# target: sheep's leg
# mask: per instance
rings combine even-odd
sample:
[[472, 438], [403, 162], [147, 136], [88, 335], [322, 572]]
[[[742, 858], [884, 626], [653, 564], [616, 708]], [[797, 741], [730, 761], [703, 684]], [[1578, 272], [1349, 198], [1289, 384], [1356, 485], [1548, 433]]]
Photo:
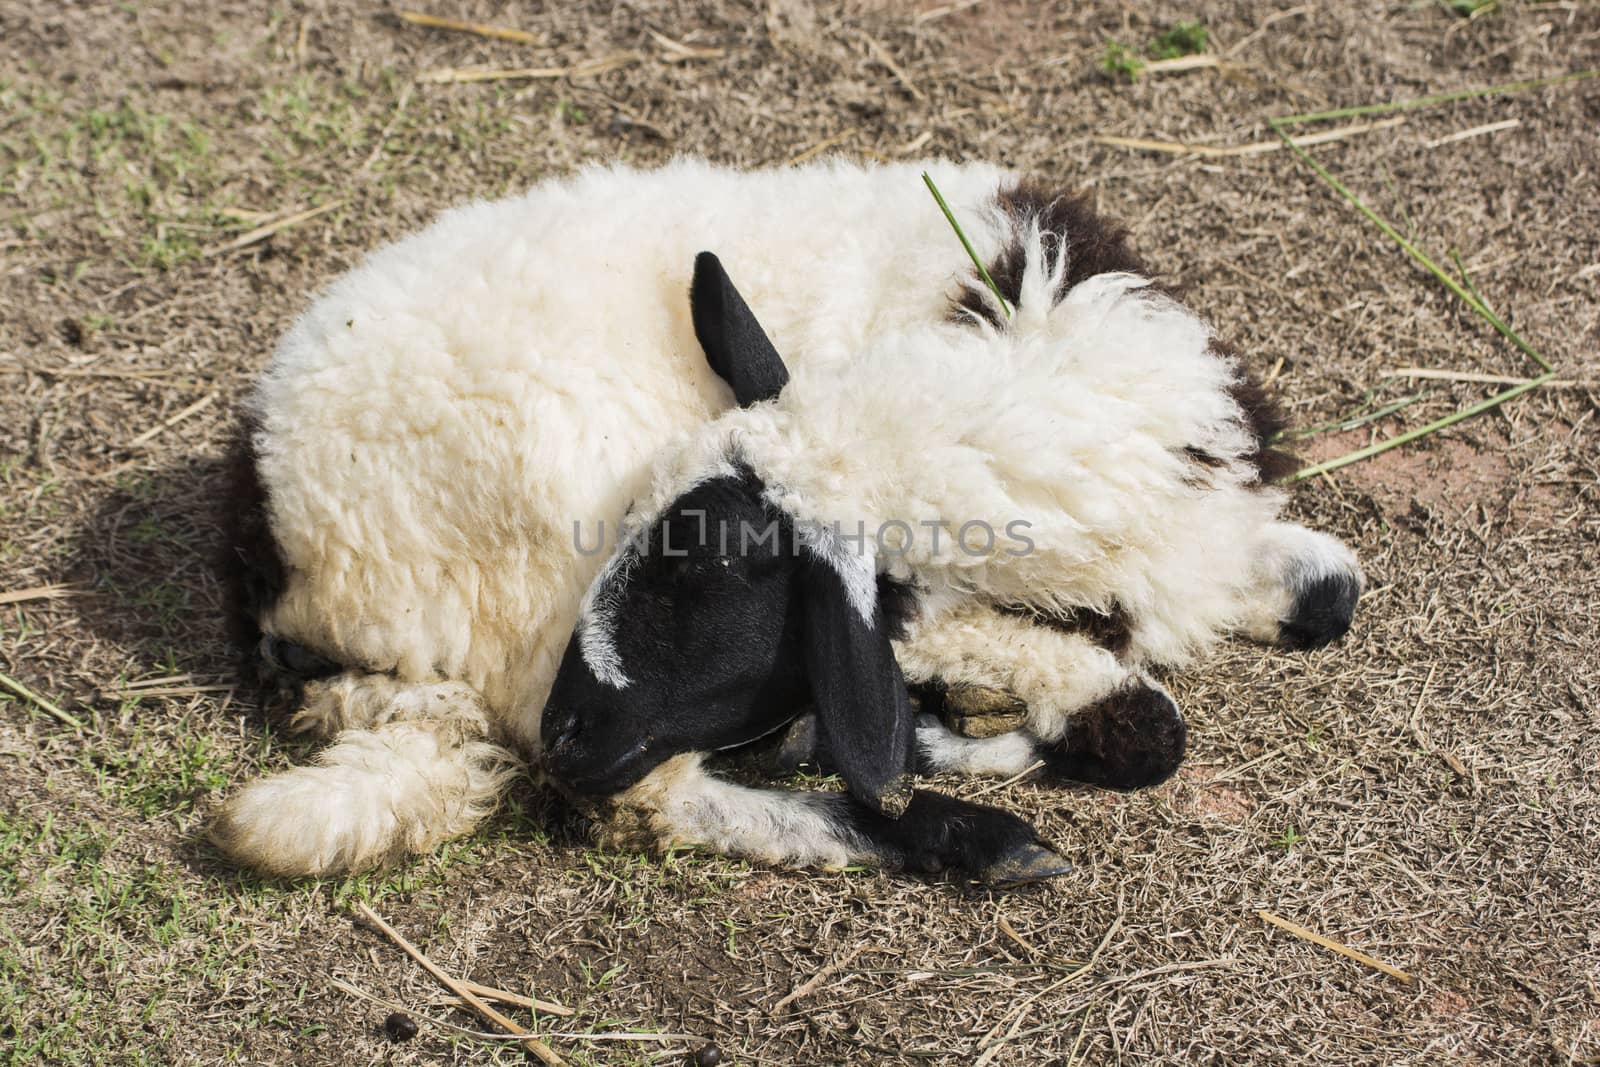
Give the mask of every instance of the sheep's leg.
[[802, 792], [752, 788], [725, 781], [705, 771], [700, 754], [684, 754], [667, 761], [632, 788], [609, 800], [602, 833], [609, 844], [624, 847], [698, 847], [771, 865], [840, 867], [856, 864], [922, 872], [953, 871], [1000, 885], [1037, 881], [1065, 872], [1071, 865], [1041, 842], [1031, 826], [1006, 812], [919, 789], [905, 811], [895, 820], [871, 811], [844, 793]]
[[[1013, 777], [1039, 767], [1047, 776], [1129, 790], [1161, 782], [1180, 765], [1186, 743], [1186, 725], [1179, 709], [1166, 692], [1146, 679], [1134, 677], [1122, 687], [1071, 717], [1062, 738], [1044, 743], [1025, 729], [980, 738], [961, 734], [932, 714], [919, 715], [916, 733], [916, 770], [921, 774], [953, 773], [976, 776]], [[762, 768], [770, 773], [791, 774], [807, 763], [829, 770], [829, 754], [820, 748], [813, 715], [799, 718], [770, 751], [763, 753]]]
[[1292, 649], [1315, 649], [1331, 643], [1348, 631], [1365, 579], [1352, 551], [1336, 538], [1295, 524], [1274, 523], [1264, 529], [1258, 544], [1255, 573], [1241, 605], [1242, 633], [1257, 641]]
[[982, 729], [965, 729], [975, 716], [943, 716], [948, 731], [925, 719], [918, 726], [918, 752], [925, 770], [1012, 775], [1041, 760], [1049, 775], [1126, 790], [1154, 784], [1171, 775], [1181, 762], [1187, 737], [1183, 717], [1170, 695], [1088, 634], [1066, 631], [976, 605], [965, 605], [920, 623], [896, 651], [909, 681], [942, 684], [952, 693], [975, 687], [1009, 692], [1026, 706], [1024, 732], [994, 734], [987, 716], [978, 716]]
[[[970, 602], [919, 621], [895, 650], [907, 682], [945, 690], [943, 717], [952, 728], [968, 736], [992, 736], [1005, 731], [995, 725], [1024, 726], [1041, 741], [1062, 739], [1074, 714], [1092, 706], [1124, 685], [1133, 673], [1115, 653], [1084, 634], [1061, 630]], [[1013, 706], [995, 692], [1009, 693], [1019, 704]], [[956, 702], [955, 713], [947, 706]]]
[[395, 721], [457, 721], [476, 724], [479, 737], [488, 733], [487, 715], [479, 694], [469, 686], [455, 682], [403, 682], [391, 676], [350, 671], [328, 678], [304, 683], [302, 708], [291, 717], [289, 725], [292, 732], [309, 734], [320, 739], [329, 739], [344, 731], [356, 729], [369, 730]]
[[319, 755], [316, 765], [295, 768], [248, 784], [229, 798], [211, 825], [210, 838], [233, 859], [264, 873], [283, 876], [315, 875], [359, 871], [425, 850], [470, 831], [494, 806], [519, 764], [509, 751], [486, 740], [490, 728], [483, 700], [472, 688], [455, 683], [406, 683], [387, 676], [351, 672], [306, 685], [306, 705], [294, 724], [321, 737], [338, 736]]
[[973, 776], [1011, 777], [1025, 773], [1044, 759], [1039, 741], [1022, 729], [992, 737], [970, 738], [954, 731], [933, 714], [920, 715], [917, 724], [917, 771], [922, 774], [952, 773]]

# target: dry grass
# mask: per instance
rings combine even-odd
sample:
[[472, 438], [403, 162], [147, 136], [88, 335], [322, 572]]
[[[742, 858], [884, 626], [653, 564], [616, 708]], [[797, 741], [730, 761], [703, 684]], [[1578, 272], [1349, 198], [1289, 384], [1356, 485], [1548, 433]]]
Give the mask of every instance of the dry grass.
[[[673, 1063], [688, 1045], [547, 1035], [657, 1031], [708, 1037], [737, 1063], [1492, 1062], [1568, 1064], [1600, 1056], [1599, 684], [1600, 437], [1597, 433], [1600, 83], [1447, 105], [1312, 151], [1366, 199], [1436, 254], [1458, 247], [1481, 294], [1576, 385], [1539, 391], [1435, 437], [1301, 485], [1296, 509], [1359, 545], [1374, 582], [1358, 631], [1338, 649], [1298, 658], [1241, 647], [1173, 683], [1193, 725], [1194, 753], [1175, 782], [1135, 797], [1013, 784], [986, 798], [1030, 813], [1080, 864], [1052, 886], [1014, 894], [863, 873], [796, 875], [685, 855], [666, 860], [592, 851], [577, 822], [530, 791], [474, 838], [384, 876], [302, 885], [267, 885], [218, 865], [195, 831], [226, 783], [306, 755], [229, 683], [213, 584], [204, 572], [219, 454], [241, 388], [307, 295], [371, 248], [464, 197], [506, 192], [594, 157], [653, 162], [682, 151], [748, 164], [786, 161], [822, 143], [851, 155], [934, 153], [998, 159], [1094, 191], [1102, 207], [1129, 219], [1144, 250], [1255, 356], [1309, 427], [1420, 390], [1426, 398], [1359, 428], [1306, 441], [1313, 459], [1335, 456], [1489, 395], [1483, 381], [1384, 379], [1396, 367], [1493, 376], [1524, 370], [1509, 346], [1359, 220], [1288, 154], [1148, 156], [1094, 142], [1097, 135], [1219, 147], [1268, 142], [1267, 117], [1566, 73], [1600, 53], [1600, 10], [1586, 3], [1501, 1], [1461, 18], [1444, 4], [1210, 5], [1207, 49], [1227, 63], [1126, 82], [1101, 71], [1106, 40], [1151, 41], [1178, 17], [1151, 3], [809, 4], [794, 0], [548, 4], [527, 12], [476, 0], [428, 6], [427, 13], [531, 34], [520, 42], [405, 24], [369, 5], [45, 5], [3, 0], [0, 25], [0, 594], [72, 582], [75, 595], [0, 603], [0, 670], [89, 726], [81, 736], [7, 690], [0, 709], [0, 1060], [89, 1064], [517, 1062], [517, 1049], [429, 1025], [413, 1044], [389, 1047], [378, 1025], [388, 1011], [333, 984], [334, 980], [470, 1028], [426, 977], [349, 919], [349, 902], [367, 898], [449, 972], [576, 1009], [537, 1028], [573, 1064]], [[1265, 925], [1262, 909], [1416, 976], [1414, 987]], [[540, 80], [418, 85], [426, 70], [564, 69]]]

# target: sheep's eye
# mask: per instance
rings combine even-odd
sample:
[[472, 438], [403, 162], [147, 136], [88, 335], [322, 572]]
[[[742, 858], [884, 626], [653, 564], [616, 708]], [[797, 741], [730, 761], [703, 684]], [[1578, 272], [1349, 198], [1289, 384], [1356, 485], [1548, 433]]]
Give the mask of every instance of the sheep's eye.
[[659, 573], [668, 581], [677, 585], [698, 585], [710, 580], [735, 576], [739, 573], [732, 558], [719, 556], [674, 556], [662, 556]]

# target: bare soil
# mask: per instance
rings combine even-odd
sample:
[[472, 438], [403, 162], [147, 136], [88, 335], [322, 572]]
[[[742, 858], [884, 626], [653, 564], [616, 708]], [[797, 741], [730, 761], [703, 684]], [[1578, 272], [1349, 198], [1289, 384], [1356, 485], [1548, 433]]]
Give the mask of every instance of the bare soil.
[[[674, 1063], [705, 1038], [735, 1063], [1580, 1063], [1600, 1058], [1599, 517], [1600, 80], [1445, 104], [1314, 150], [1318, 159], [1440, 259], [1457, 248], [1482, 295], [1555, 363], [1563, 381], [1458, 427], [1298, 488], [1295, 511], [1357, 545], [1372, 581], [1356, 631], [1338, 647], [1303, 657], [1238, 646], [1171, 682], [1193, 727], [1190, 763], [1172, 783], [1134, 796], [1013, 784], [986, 797], [1026, 814], [1078, 861], [1072, 875], [1017, 893], [864, 872], [772, 872], [717, 858], [635, 856], [592, 849], [582, 823], [529, 788], [475, 837], [391, 872], [341, 881], [269, 885], [227, 868], [199, 839], [205, 813], [231, 782], [308, 757], [232, 679], [209, 557], [221, 454], [240, 394], [298, 308], [366, 251], [462, 199], [506, 193], [594, 158], [649, 164], [686, 152], [740, 164], [781, 164], [828, 141], [846, 155], [988, 157], [1093, 195], [1129, 222], [1145, 254], [1236, 339], [1308, 428], [1417, 392], [1424, 398], [1383, 421], [1301, 443], [1312, 458], [1334, 456], [1488, 396], [1493, 385], [1383, 377], [1408, 366], [1519, 377], [1533, 366], [1286, 153], [1176, 157], [1097, 143], [1099, 134], [1225, 146], [1272, 140], [1268, 117], [1569, 73], [1600, 58], [1600, 6], [1576, 2], [1433, 3], [1210, 3], [1200, 17], [1222, 66], [1129, 79], [1101, 69], [1109, 39], [1139, 51], [1189, 12], [1149, 2], [922, 4], [761, 0], [426, 4], [430, 12], [533, 31], [533, 46], [406, 25], [381, 6], [326, 3], [0, 3], [0, 594], [71, 582], [74, 596], [0, 604], [0, 670], [87, 724], [81, 735], [14, 694], [0, 695], [0, 1059], [68, 1064], [516, 1062], [521, 1052], [424, 1022], [414, 1042], [390, 1044], [379, 1025], [390, 1009], [331, 985], [333, 980], [475, 1030], [393, 946], [352, 922], [349, 901], [364, 898], [453, 972], [568, 1004], [579, 1014], [539, 1025], [574, 1064]], [[619, 54], [627, 61], [595, 75], [466, 84], [419, 83], [418, 73], [444, 67], [568, 67]], [[1410, 986], [1261, 922], [1259, 909], [1311, 928], [1417, 976]], [[334, 209], [230, 251], [252, 229], [330, 202]], [[656, 1042], [591, 1038], [647, 1031], [696, 1035]], [[775, 1013], [778, 1001], [835, 963], [816, 988]]]

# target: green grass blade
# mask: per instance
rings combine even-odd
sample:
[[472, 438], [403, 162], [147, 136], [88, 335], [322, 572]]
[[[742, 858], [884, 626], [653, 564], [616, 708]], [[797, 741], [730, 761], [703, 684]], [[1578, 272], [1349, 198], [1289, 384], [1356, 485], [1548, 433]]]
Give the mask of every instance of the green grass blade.
[[954, 216], [952, 211], [931, 177], [927, 172], [923, 172], [922, 177], [926, 185], [975, 266], [980, 276], [997, 300], [1007, 318], [1011, 318], [1011, 309]]
[[65, 711], [55, 704], [4, 673], [0, 673], [0, 686], [10, 690], [19, 697], [32, 704], [64, 724], [72, 727], [81, 732], [86, 730], [85, 725], [78, 719]]
[[1364, 410], [1352, 415], [1316, 426], [1303, 429], [1287, 431], [1283, 436], [1297, 440], [1302, 440], [1330, 431], [1348, 431], [1389, 416], [1423, 399], [1423, 394], [1418, 393], [1403, 398], [1370, 412]]
[[1475, 88], [1385, 103], [1290, 115], [1270, 120], [1275, 125], [1292, 125], [1415, 109], [1460, 100], [1532, 90], [1593, 78], [1600, 74], [1600, 68], [1592, 68], [1564, 75]]
[[1427, 424], [1342, 456], [1304, 468], [1285, 478], [1284, 482], [1293, 482], [1328, 472], [1357, 461], [1368, 458], [1438, 431], [1493, 408], [1515, 397], [1543, 385], [1554, 377], [1553, 371], [1512, 387], [1485, 400]]
[[1468, 290], [1481, 305], [1488, 308], [1488, 304], [1473, 282], [1461, 257], [1455, 248], [1451, 248], [1448, 253], [1458, 272], [1464, 285]]
[[1268, 122], [1293, 154], [1312, 169], [1318, 176], [1394, 241], [1414, 260], [1430, 272], [1486, 321], [1547, 372], [1554, 371], [1553, 364], [1523, 339], [1480, 300], [1439, 267], [1435, 262], [1323, 167], [1286, 133], [1281, 120], [1273, 119]]

